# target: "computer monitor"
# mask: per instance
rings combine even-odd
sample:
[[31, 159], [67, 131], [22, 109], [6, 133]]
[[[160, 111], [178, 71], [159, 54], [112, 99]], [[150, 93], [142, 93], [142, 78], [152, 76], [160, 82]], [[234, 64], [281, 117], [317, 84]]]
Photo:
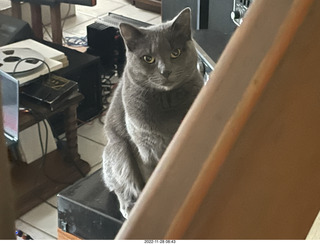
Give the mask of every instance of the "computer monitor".
[[19, 124], [19, 81], [10, 75], [0, 70], [0, 89], [2, 101], [3, 124], [5, 139], [6, 137], [6, 145], [10, 146], [18, 142], [19, 128], [18, 130]]
[[2, 46], [15, 42], [30, 38], [33, 36], [32, 30], [29, 24], [26, 22], [8, 15], [0, 14], [0, 46]]

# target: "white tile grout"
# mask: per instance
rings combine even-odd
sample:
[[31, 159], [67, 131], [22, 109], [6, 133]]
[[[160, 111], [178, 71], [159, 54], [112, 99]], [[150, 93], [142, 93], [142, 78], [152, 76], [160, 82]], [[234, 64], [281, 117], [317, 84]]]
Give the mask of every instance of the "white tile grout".
[[[58, 218], [57, 209], [53, 207], [45, 202], [43, 202], [19, 218], [19, 219], [32, 227], [39, 229], [48, 235], [53, 236], [57, 239]], [[33, 238], [35, 239], [38, 237], [34, 236]]]
[[100, 142], [94, 140], [96, 139], [94, 139], [90, 138], [86, 136], [78, 134], [78, 137], [81, 137], [93, 142], [98, 144], [102, 146], [104, 146], [106, 145]]

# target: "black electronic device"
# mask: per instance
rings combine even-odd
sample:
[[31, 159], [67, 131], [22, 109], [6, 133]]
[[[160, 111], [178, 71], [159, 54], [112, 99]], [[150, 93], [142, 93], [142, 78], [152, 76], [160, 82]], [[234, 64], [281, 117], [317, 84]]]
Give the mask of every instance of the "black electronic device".
[[[77, 110], [77, 118], [83, 121], [87, 121], [96, 116], [100, 114], [103, 108], [102, 103], [102, 98], [101, 75], [101, 71], [100, 58], [86, 53], [83, 53], [51, 42], [43, 41], [41, 42], [45, 44], [62, 52], [67, 56], [69, 63], [70, 64], [66, 67], [53, 72], [53, 73], [57, 75], [73, 81], [77, 82], [79, 90], [84, 96], [84, 100], [80, 104]], [[62, 116], [58, 115], [50, 118], [51, 125], [56, 133], [60, 134], [64, 132], [64, 126]]]
[[3, 117], [3, 128], [7, 146], [17, 145], [19, 134], [19, 81], [12, 76], [0, 70], [0, 86], [1, 102]]
[[124, 45], [118, 29], [114, 27], [105, 25], [101, 23], [96, 22], [86, 27], [87, 28], [88, 46], [87, 53], [98, 56], [100, 57], [101, 63], [105, 69], [105, 70], [109, 70], [118, 69], [120, 74], [122, 70], [125, 60], [124, 56], [125, 52]]
[[125, 48], [123, 40], [119, 32], [119, 23], [127, 23], [135, 26], [142, 27], [146, 27], [150, 25], [150, 24], [126, 17], [112, 13], [108, 13], [107, 15], [102, 16], [94, 23], [88, 26], [87, 25], [88, 48], [87, 52], [100, 57], [102, 64], [108, 72], [108, 70], [116, 69], [120, 76], [122, 72], [124, 67], [126, 57], [125, 56]]
[[243, 21], [243, 17], [244, 17], [250, 5], [252, 4], [253, 0], [233, 0], [233, 11], [232, 11], [230, 16], [234, 23], [238, 26], [240, 26]]
[[78, 90], [78, 83], [76, 82], [54, 74], [42, 76], [35, 80], [31, 83], [23, 87], [21, 87], [20, 92], [23, 95], [28, 99], [30, 99], [35, 102], [40, 103], [48, 108], [52, 111], [59, 107], [71, 94]]
[[102, 174], [101, 169], [91, 175], [80, 180], [62, 191], [58, 195], [58, 201], [57, 205], [58, 211], [58, 227], [63, 231], [83, 239], [96, 239], [114, 239], [122, 225], [124, 220], [119, 210], [119, 203], [115, 194], [107, 189], [104, 184], [102, 178]]
[[33, 36], [32, 30], [29, 24], [26, 22], [22, 20], [9, 16], [1, 14], [0, 15], [0, 46], [2, 46], [15, 42], [30, 38]]

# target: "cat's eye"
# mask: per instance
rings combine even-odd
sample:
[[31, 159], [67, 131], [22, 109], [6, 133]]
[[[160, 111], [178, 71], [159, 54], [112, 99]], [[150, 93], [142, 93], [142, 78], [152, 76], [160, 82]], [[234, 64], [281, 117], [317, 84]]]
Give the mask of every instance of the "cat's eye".
[[146, 63], [151, 64], [155, 62], [155, 58], [151, 56], [145, 55], [144, 54], [143, 59]]
[[181, 55], [181, 49], [177, 48], [179, 49], [176, 49], [172, 51], [170, 56], [172, 56], [170, 57], [174, 59], [177, 58]]

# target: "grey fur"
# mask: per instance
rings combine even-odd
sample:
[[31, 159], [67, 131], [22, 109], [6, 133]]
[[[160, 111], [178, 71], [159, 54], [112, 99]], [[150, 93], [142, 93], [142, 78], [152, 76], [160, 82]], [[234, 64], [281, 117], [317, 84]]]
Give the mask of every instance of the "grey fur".
[[[110, 190], [115, 192], [119, 200], [121, 212], [126, 219], [140, 194], [145, 184], [149, 178], [202, 86], [204, 81], [197, 69], [197, 54], [191, 37], [190, 18], [190, 9], [187, 8], [171, 21], [160, 25], [146, 28], [137, 28], [127, 24], [120, 24], [120, 30], [127, 49], [127, 63], [122, 77], [115, 91], [105, 122], [105, 131], [108, 141], [103, 153], [103, 177], [106, 185]], [[153, 63], [149, 64], [143, 59], [146, 54]]]

